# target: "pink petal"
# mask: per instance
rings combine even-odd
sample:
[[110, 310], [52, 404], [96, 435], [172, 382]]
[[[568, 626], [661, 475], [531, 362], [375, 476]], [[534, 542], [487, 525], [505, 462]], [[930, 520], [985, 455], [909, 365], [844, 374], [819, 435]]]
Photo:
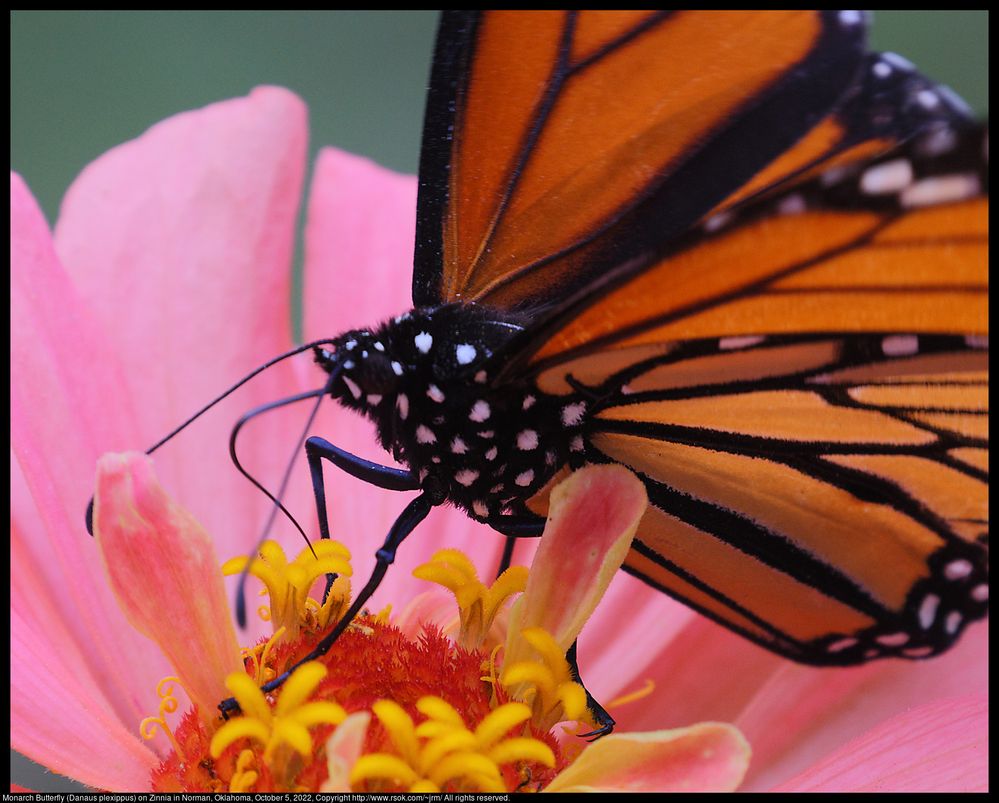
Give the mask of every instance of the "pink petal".
[[573, 764], [557, 776], [545, 791], [554, 792], [614, 792], [733, 791], [738, 787], [749, 763], [751, 750], [748, 743], [734, 726], [716, 723], [704, 723], [681, 729], [644, 733], [615, 733], [591, 744]]
[[969, 628], [958, 643], [943, 655], [924, 661], [882, 661], [855, 668], [825, 670], [786, 663], [761, 687], [749, 705], [734, 720], [753, 743], [759, 757], [747, 779], [747, 788], [769, 788], [802, 771], [824, 756], [902, 713], [937, 699], [964, 695], [971, 689], [984, 689], [988, 683], [988, 624], [983, 622]]
[[132, 625], [160, 645], [205, 721], [215, 720], [217, 703], [229, 695], [223, 682], [229, 673], [243, 671], [239, 647], [229, 614], [218, 558], [212, 546], [212, 540], [187, 511], [173, 503], [156, 480], [151, 459], [138, 453], [103, 455], [98, 464], [98, 487], [95, 502], [95, 533], [99, 543], [111, 584]]
[[[19, 177], [11, 176], [11, 436], [13, 452], [11, 494], [12, 528], [23, 547], [11, 552], [11, 577], [31, 577], [33, 585], [16, 585], [35, 599], [48, 599], [65, 627], [50, 626], [38, 607], [25, 604], [12, 592], [12, 607], [19, 608], [35, 639], [48, 639], [52, 656], [75, 652], [74, 673], [88, 673], [97, 692], [128, 728], [135, 728], [140, 718], [148, 714], [155, 685], [167, 667], [157, 648], [130, 627], [107, 586], [96, 546], [84, 528], [84, 512], [93, 487], [93, 468], [99, 442], [123, 442], [134, 433], [128, 401], [109, 390], [126, 385], [115, 356], [67, 280], [55, 254], [44, 218]], [[12, 677], [12, 697], [22, 694], [18, 675]], [[14, 728], [13, 740], [34, 738]], [[29, 721], [18, 725], [30, 729]]]
[[837, 750], [817, 764], [779, 787], [776, 791], [817, 792], [910, 792], [917, 791], [948, 792], [988, 792], [988, 699], [983, 693], [956, 698], [941, 699], [895, 717]]
[[[306, 158], [306, 112], [301, 100], [285, 90], [265, 86], [247, 96], [169, 118], [136, 139], [108, 152], [86, 168], [66, 194], [56, 230], [57, 249], [80, 292], [119, 351], [129, 381], [120, 389], [133, 399], [139, 434], [128, 446], [145, 449], [244, 374], [290, 346], [289, 292], [295, 223]], [[262, 401], [272, 401], [299, 390], [289, 365], [273, 368], [222, 404], [156, 456], [165, 481], [218, 538], [223, 556], [251, 548], [270, 503], [233, 470], [228, 458], [228, 432], [239, 415]], [[254, 421], [239, 445], [246, 466], [274, 488], [302, 425], [292, 416], [275, 413]], [[121, 442], [98, 441], [100, 451], [121, 447]]]
[[326, 744], [329, 775], [319, 791], [326, 792], [352, 792], [349, 777], [351, 769], [361, 755], [371, 716], [367, 711], [360, 711], [351, 714], [338, 725]]
[[[574, 473], [552, 491], [548, 520], [533, 562], [526, 589], [515, 610], [511, 621], [515, 628], [543, 627], [566, 649], [571, 645], [594, 609], [626, 556], [639, 521], [647, 506], [645, 487], [632, 472], [619, 465], [587, 466]], [[515, 660], [509, 653], [505, 661]]]
[[[12, 527], [11, 560], [11, 747], [59, 774], [66, 775], [95, 788], [125, 791], [148, 791], [150, 775], [159, 758], [138, 738], [138, 719], [124, 723], [87, 668], [87, 656], [76, 641], [56, 600], [47, 592], [44, 580], [35, 574], [35, 563], [24, 558], [25, 538], [16, 525]], [[154, 687], [149, 690], [147, 714], [155, 711]]]

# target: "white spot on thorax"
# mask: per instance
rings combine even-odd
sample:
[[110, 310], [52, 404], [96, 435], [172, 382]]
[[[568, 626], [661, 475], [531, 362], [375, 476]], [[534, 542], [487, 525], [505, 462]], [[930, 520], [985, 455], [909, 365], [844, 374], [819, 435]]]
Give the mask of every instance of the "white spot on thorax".
[[527, 487], [533, 482], [534, 476], [534, 471], [530, 469], [518, 475], [515, 479], [515, 484], [522, 487]]
[[479, 516], [485, 518], [489, 517], [489, 511], [488, 507], [483, 501], [475, 500], [472, 504], [473, 511]]
[[414, 344], [418, 351], [424, 354], [429, 352], [433, 344], [433, 336], [426, 332], [421, 332], [414, 337]]
[[582, 421], [586, 408], [585, 402], [576, 402], [563, 407], [561, 414], [561, 419], [564, 426], [570, 427], [579, 425]]
[[517, 445], [519, 449], [527, 451], [535, 449], [538, 445], [538, 436], [536, 431], [527, 429], [520, 432], [517, 436]]
[[458, 471], [455, 475], [455, 481], [463, 486], [468, 487], [478, 478], [480, 472], [470, 469], [465, 469]]
[[485, 370], [481, 370], [476, 373], [474, 378], [475, 382], [482, 384], [487, 381], [487, 373]]
[[535, 396], [528, 394], [530, 395], [525, 396], [522, 403], [522, 410], [526, 411], [534, 404], [536, 400]]
[[377, 351], [384, 352], [385, 348], [383, 344], [379, 341], [374, 341], [373, 346]]
[[841, 10], [838, 15], [838, 19], [843, 26], [851, 27], [860, 24], [863, 18], [862, 13], [858, 10]]
[[573, 451], [583, 451], [584, 447], [583, 440], [582, 436], [576, 435], [570, 442], [570, 449]]
[[489, 419], [491, 412], [489, 404], [483, 400], [476, 400], [469, 415], [469, 420], [476, 422], [483, 422]]
[[487, 460], [492, 461], [497, 457], [498, 451], [497, 447], [493, 446], [485, 452], [485, 456]]
[[407, 418], [409, 410], [409, 406], [408, 397], [403, 392], [397, 395], [397, 401], [396, 405], [401, 420], [405, 421]]
[[391, 367], [393, 371], [397, 376], [401, 376], [403, 373], [403, 368], [401, 364], [396, 361], [391, 361]]
[[351, 339], [344, 344], [345, 349], [349, 351], [354, 349], [357, 345], [357, 341]]
[[467, 445], [460, 436], [456, 436], [451, 443], [451, 451], [455, 454], [463, 454], [467, 453], [468, 449]]
[[429, 384], [427, 392], [427, 396], [432, 400], [439, 403], [444, 401], [445, 397], [444, 393], [434, 384]]
[[373, 406], [379, 404], [383, 397], [381, 394], [369, 394], [367, 397], [368, 404]]
[[458, 364], [463, 365], [470, 364], [475, 359], [477, 352], [474, 346], [470, 344], [458, 344], [455, 349], [455, 356]]
[[416, 436], [418, 443], [425, 444], [431, 444], [436, 442], [436, 436], [433, 431], [424, 425], [420, 424], [416, 430]]
[[954, 635], [958, 630], [963, 617], [959, 611], [952, 611], [945, 617], [945, 631], [950, 635]]
[[360, 387], [349, 377], [343, 374], [342, 379], [355, 399], [359, 399], [362, 395]]

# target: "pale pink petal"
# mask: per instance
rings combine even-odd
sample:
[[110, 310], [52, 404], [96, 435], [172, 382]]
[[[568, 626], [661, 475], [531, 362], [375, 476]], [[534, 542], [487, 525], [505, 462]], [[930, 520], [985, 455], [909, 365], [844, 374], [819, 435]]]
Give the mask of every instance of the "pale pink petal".
[[736, 728], [721, 723], [703, 723], [686, 728], [646, 733], [615, 733], [591, 744], [573, 764], [557, 776], [545, 791], [554, 792], [632, 792], [733, 791], [738, 787], [749, 763], [751, 752], [749, 745]]
[[371, 716], [367, 711], [361, 711], [349, 715], [343, 722], [338, 725], [326, 744], [326, 751], [328, 762], [329, 776], [320, 788], [320, 792], [352, 792], [349, 777], [351, 769], [361, 755]]
[[924, 661], [882, 661], [855, 668], [825, 670], [786, 663], [762, 686], [746, 708], [732, 719], [750, 738], [759, 756], [747, 778], [747, 788], [760, 789], [769, 788], [800, 772], [841, 745], [860, 737], [885, 721], [934, 699], [959, 696], [988, 686], [988, 624], [983, 622], [970, 627], [955, 646], [943, 655]]
[[446, 635], [455, 635], [460, 625], [459, 610], [453, 594], [438, 587], [416, 595], [393, 616], [390, 622], [401, 631], [403, 635], [411, 639], [416, 639], [423, 632], [425, 623], [441, 629]]
[[[511, 618], [511, 628], [543, 627], [565, 650], [571, 645], [594, 609], [623, 561], [647, 504], [645, 487], [632, 472], [619, 465], [587, 466], [572, 474], [552, 491], [547, 525], [534, 558], [525, 592], [515, 605]], [[507, 661], [516, 660], [508, 643]]]
[[[75, 651], [80, 656], [75, 671], [88, 674], [122, 722], [132, 729], [155, 705], [155, 685], [168, 667], [157, 648], [132, 630], [106, 583], [97, 548], [84, 527], [84, 513], [93, 485], [93, 474], [99, 441], [121, 443], [135, 432], [128, 401], [113, 391], [126, 385], [114, 353], [86, 311], [58, 263], [43, 216], [19, 177], [11, 176], [11, 443], [14, 457], [11, 467], [11, 519], [23, 547], [11, 553], [11, 575], [36, 578], [35, 598], [49, 597], [66, 628], [52, 630], [50, 652]], [[46, 638], [45, 624], [31, 608], [24, 610], [26, 621], [38, 624], [37, 638]], [[21, 694], [16, 676], [12, 680], [12, 697]]]
[[866, 734], [841, 747], [814, 766], [778, 787], [777, 791], [814, 792], [988, 792], [988, 699], [983, 693], [956, 698], [939, 699], [895, 717]]
[[215, 720], [217, 703], [228, 695], [224, 682], [230, 673], [243, 671], [239, 647], [230, 618], [217, 557], [210, 537], [192, 516], [169, 498], [157, 482], [150, 457], [136, 453], [103, 455], [98, 464], [98, 484], [94, 516], [95, 530], [112, 586], [131, 623], [160, 646], [205, 721]]
[[[305, 167], [307, 131], [306, 111], [300, 99], [283, 89], [263, 87], [243, 97], [170, 117], [134, 140], [110, 150], [85, 169], [65, 196], [56, 230], [57, 249], [80, 292], [119, 351], [129, 382], [115, 389], [133, 401], [139, 429], [129, 448], [145, 449], [244, 374], [290, 346], [290, 279], [296, 218]], [[228, 455], [228, 432], [241, 413], [261, 402], [275, 400], [298, 391], [291, 368], [285, 365], [272, 368], [156, 454], [164, 481], [213, 533], [225, 558], [251, 548], [270, 504], [232, 469]], [[246, 466], [275, 488], [301, 423], [294, 416], [274, 413], [252, 423], [239, 445]], [[101, 442], [100, 452], [122, 447], [121, 442]]]
[[[329, 148], [321, 150], [311, 185], [306, 233], [304, 295], [304, 337], [308, 340], [334, 336], [352, 328], [371, 327], [412, 307], [411, 293], [416, 200], [416, 177], [397, 174], [359, 157]], [[412, 569], [425, 562], [439, 546], [467, 548], [485, 577], [495, 574], [503, 544], [502, 537], [450, 507], [437, 508], [400, 549], [396, 560], [371, 605], [400, 604], [426, 589], [426, 584], [412, 577]], [[326, 472], [331, 527], [335, 536], [351, 547], [356, 577], [366, 578], [374, 565], [373, 556], [394, 521], [413, 495], [384, 491], [350, 477], [330, 466]], [[324, 405], [312, 431], [348, 451], [379, 463], [395, 465], [391, 457], [378, 446], [373, 424], [331, 402]], [[324, 376], [315, 367], [304, 366], [302, 385], [320, 387]]]
[[[51, 770], [97, 788], [125, 791], [148, 791], [151, 770], [159, 759], [138, 737], [138, 719], [125, 725], [87, 669], [87, 654], [77, 642], [57, 601], [46, 590], [44, 579], [36, 575], [34, 562], [25, 558], [25, 538], [15, 524], [11, 534], [11, 665], [11, 747]], [[154, 693], [151, 688], [147, 701], [150, 713], [155, 712]]]

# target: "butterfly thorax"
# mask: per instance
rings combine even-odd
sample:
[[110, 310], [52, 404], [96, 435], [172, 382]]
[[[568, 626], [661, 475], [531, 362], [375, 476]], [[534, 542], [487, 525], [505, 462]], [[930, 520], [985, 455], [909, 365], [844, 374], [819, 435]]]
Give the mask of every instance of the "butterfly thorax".
[[532, 496], [582, 445], [581, 429], [585, 418], [585, 400], [540, 393], [531, 381], [494, 382], [495, 357], [523, 328], [523, 317], [471, 305], [456, 304], [412, 310], [375, 328], [350, 331], [335, 340], [334, 352], [317, 351], [317, 362], [329, 373], [342, 360], [343, 370], [330, 392], [340, 403], [373, 419], [382, 445], [419, 477], [421, 485], [439, 487], [446, 499], [479, 520], [499, 515]]

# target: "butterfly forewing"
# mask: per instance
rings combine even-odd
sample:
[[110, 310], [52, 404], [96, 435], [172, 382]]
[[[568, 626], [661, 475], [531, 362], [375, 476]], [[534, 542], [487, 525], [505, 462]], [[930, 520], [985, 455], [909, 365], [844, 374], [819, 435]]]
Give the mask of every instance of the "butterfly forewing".
[[621, 462], [643, 477], [651, 502], [624, 568], [778, 654], [814, 664], [849, 664], [884, 656], [924, 657], [945, 649], [987, 606], [987, 236], [987, 131], [971, 122], [962, 103], [897, 56], [864, 53], [864, 17], [854, 12], [545, 12], [445, 13], [436, 54], [421, 166], [414, 300], [418, 306], [468, 302], [516, 315], [521, 330], [490, 358], [488, 388], [586, 414], [559, 451], [570, 464], [542, 469], [550, 479], [525, 508], [543, 516], [552, 484], [582, 462]]

